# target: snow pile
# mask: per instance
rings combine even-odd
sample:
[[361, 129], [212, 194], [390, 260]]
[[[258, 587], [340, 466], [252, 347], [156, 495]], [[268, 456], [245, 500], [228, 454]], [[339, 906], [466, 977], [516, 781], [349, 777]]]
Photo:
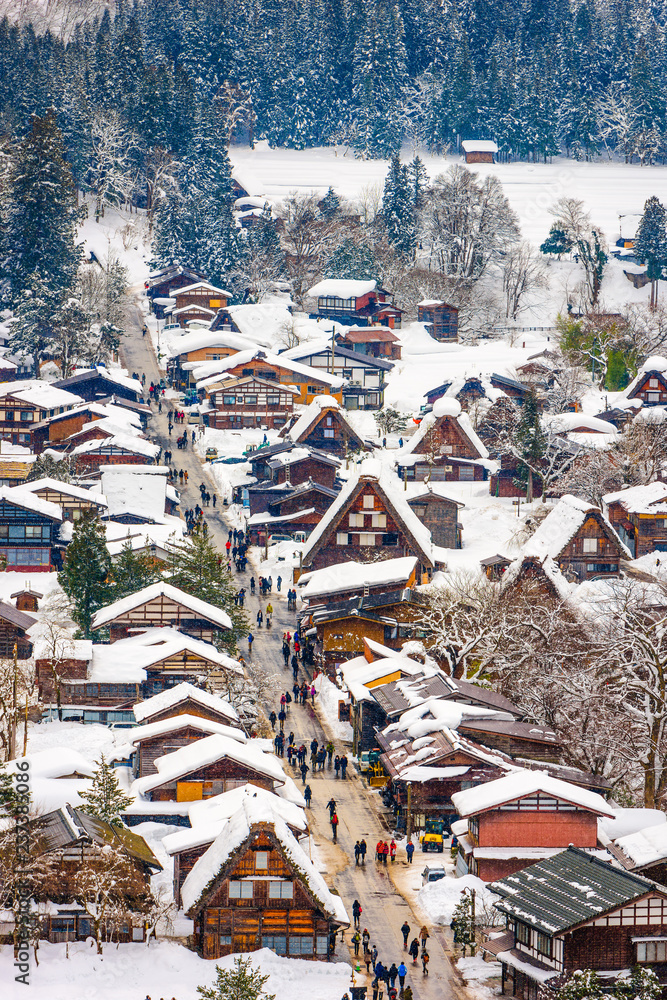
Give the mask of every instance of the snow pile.
[[313, 682], [317, 693], [316, 703], [325, 719], [327, 727], [331, 732], [335, 739], [351, 743], [353, 739], [353, 731], [350, 722], [339, 721], [339, 704], [346, 701], [346, 695], [321, 672]]
[[667, 824], [663, 822], [658, 825], [652, 825], [637, 832], [617, 839], [615, 843], [636, 866], [650, 864], [667, 859]]
[[501, 978], [502, 964], [496, 961], [487, 961], [481, 956], [472, 957], [460, 958], [456, 964], [463, 977], [467, 983], [480, 983], [492, 978]]
[[476, 904], [478, 913], [484, 907], [490, 910], [493, 902], [499, 898], [496, 894], [490, 892], [485, 883], [476, 876], [468, 874], [460, 878], [447, 877], [436, 882], [427, 883], [419, 892], [417, 896], [417, 902], [419, 906], [426, 914], [431, 923], [442, 925], [449, 925], [453, 917], [454, 911], [459, 902], [464, 889], [474, 889], [476, 893]]
[[390, 590], [394, 584], [404, 583], [409, 579], [417, 564], [417, 558], [410, 556], [386, 560], [375, 563], [359, 563], [351, 560], [317, 570], [302, 574], [297, 585], [297, 591], [302, 599], [311, 601], [329, 594], [345, 592], [367, 585], [373, 587], [385, 584]]
[[437, 418], [448, 416], [452, 417], [456, 419], [460, 417], [461, 413], [461, 406], [458, 399], [444, 396], [434, 402], [432, 411], [433, 416]]
[[667, 816], [661, 810], [644, 808], [626, 808], [612, 807], [613, 818], [600, 817], [598, 821], [598, 832], [608, 841], [615, 841], [620, 838], [624, 838], [645, 830], [650, 827], [667, 825]]
[[177, 705], [187, 699], [191, 699], [205, 707], [212, 708], [224, 716], [238, 723], [238, 714], [232, 705], [217, 696], [204, 691], [186, 682], [183, 682], [137, 704], [133, 708], [135, 719], [140, 722]]

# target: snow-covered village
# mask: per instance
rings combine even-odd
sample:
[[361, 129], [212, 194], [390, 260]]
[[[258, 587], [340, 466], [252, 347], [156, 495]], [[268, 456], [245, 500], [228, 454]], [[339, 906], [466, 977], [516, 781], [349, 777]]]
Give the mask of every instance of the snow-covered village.
[[658, 1000], [667, 995], [667, 7], [664, 0], [300, 0], [173, 0], [0, 0], [0, 979], [2, 996], [62, 1000]]

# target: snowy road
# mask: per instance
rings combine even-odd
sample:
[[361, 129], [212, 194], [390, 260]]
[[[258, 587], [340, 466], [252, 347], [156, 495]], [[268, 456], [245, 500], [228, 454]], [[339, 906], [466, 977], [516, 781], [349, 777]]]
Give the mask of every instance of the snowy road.
[[[406, 918], [411, 928], [411, 938], [417, 935], [425, 916], [414, 911], [400, 892], [395, 881], [405, 881], [407, 861], [400, 857], [395, 866], [381, 867], [374, 862], [374, 847], [379, 838], [389, 839], [390, 835], [378, 795], [370, 790], [352, 766], [345, 781], [335, 778], [333, 768], [309, 777], [313, 795], [312, 807], [308, 812], [318, 864], [325, 870], [327, 881], [338, 890], [351, 916], [354, 898], [362, 904], [361, 928], [367, 927], [384, 965], [399, 964], [405, 956], [400, 928]], [[430, 976], [423, 977], [420, 964], [413, 967], [408, 958], [408, 982], [416, 1000], [441, 1000], [442, 996], [470, 1000], [470, 996], [450, 960], [452, 953], [443, 933], [430, 927]], [[247, 613], [254, 624], [257, 609], [271, 601], [276, 611], [272, 630], [252, 628], [255, 636], [253, 660], [271, 674], [279, 674], [284, 690], [292, 690], [292, 669], [285, 669], [281, 652], [282, 632], [295, 627], [295, 614], [287, 612], [286, 598], [274, 592], [269, 598], [250, 597]], [[168, 406], [163, 404], [162, 414], [154, 404], [147, 434], [164, 448], [172, 445], [174, 466], [188, 470], [189, 483], [181, 489], [181, 508], [192, 507], [200, 500], [198, 484], [209, 475], [191, 446], [185, 451], [176, 451], [177, 424], [170, 440], [167, 431]], [[132, 326], [121, 345], [122, 360], [129, 372], [145, 372], [148, 384], [163, 374], [158, 370], [150, 339], [141, 337], [142, 318], [138, 308]], [[285, 731], [294, 730], [297, 739], [308, 744], [314, 736], [321, 743], [330, 739], [327, 723], [312, 706], [291, 705]], [[227, 537], [228, 528], [220, 508], [206, 508], [205, 514], [212, 538], [222, 550]], [[332, 844], [326, 804], [332, 795], [338, 804], [339, 826], [338, 845]], [[365, 866], [354, 866], [354, 843], [363, 836], [370, 847]], [[350, 942], [353, 933], [352, 928], [345, 933], [345, 942], [337, 945], [337, 959], [353, 962], [353, 952]], [[421, 854], [417, 852], [413, 863], [414, 877], [409, 876], [411, 886], [420, 884]], [[358, 985], [370, 984], [363, 963], [357, 978]], [[280, 690], [275, 692], [275, 704], [264, 705], [267, 714], [273, 708], [279, 710]], [[248, 587], [250, 573], [237, 575], [239, 584]], [[336, 752], [342, 752], [351, 748], [337, 746]], [[300, 782], [300, 777], [294, 769], [294, 778]], [[301, 668], [300, 681], [306, 676]]]

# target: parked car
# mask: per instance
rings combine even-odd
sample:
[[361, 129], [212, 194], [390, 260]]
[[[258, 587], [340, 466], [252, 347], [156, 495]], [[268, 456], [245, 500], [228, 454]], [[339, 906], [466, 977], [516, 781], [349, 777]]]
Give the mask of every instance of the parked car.
[[273, 534], [269, 536], [268, 541], [269, 545], [275, 544], [283, 542], [292, 542], [293, 540], [291, 536], [286, 534]]
[[218, 458], [218, 453], [217, 448], [213, 447], [208, 447], [206, 450], [205, 460], [209, 462], [214, 460]]
[[444, 865], [435, 865], [431, 867], [426, 867], [422, 872], [422, 884], [438, 881], [446, 877], [446, 871]]

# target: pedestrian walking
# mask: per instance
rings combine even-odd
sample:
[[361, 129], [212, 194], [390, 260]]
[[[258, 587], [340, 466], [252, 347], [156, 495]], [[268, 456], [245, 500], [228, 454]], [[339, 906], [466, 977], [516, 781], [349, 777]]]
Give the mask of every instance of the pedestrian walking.
[[371, 958], [373, 966], [374, 967], [377, 962], [378, 958], [378, 952], [377, 948], [374, 944], [371, 949]]
[[364, 950], [368, 950], [369, 946], [370, 938], [370, 933], [367, 928], [364, 928], [362, 935], [362, 943]]
[[330, 821], [332, 829], [332, 835], [333, 843], [337, 843], [337, 830], [339, 822], [337, 814], [335, 812], [332, 816]]
[[404, 944], [404, 950], [407, 950], [408, 944], [408, 939], [410, 932], [411, 927], [405, 920], [401, 928], [401, 932], [403, 936]]
[[364, 838], [360, 842], [360, 847], [361, 859], [362, 865], [365, 864], [365, 858], [367, 851], [367, 844]]
[[428, 976], [428, 965], [430, 958], [428, 951], [424, 950], [421, 955], [423, 974]]
[[335, 778], [339, 778], [340, 764], [340, 759], [339, 755], [336, 755], [334, 761]]
[[310, 689], [311, 703], [314, 703], [316, 693], [316, 689], [314, 684], [313, 684]]
[[305, 785], [306, 781], [306, 776], [309, 770], [308, 766], [304, 760], [300, 767], [300, 771], [302, 778], [302, 784]]
[[396, 859], [397, 845], [393, 838], [390, 844], [390, 856], [392, 864], [394, 864]]
[[413, 965], [416, 965], [418, 959], [419, 953], [419, 942], [417, 937], [415, 937], [410, 944], [409, 953], [413, 961]]
[[386, 866], [389, 853], [389, 846], [385, 840], [382, 845], [382, 861], [384, 866]]
[[251, 577], [250, 582], [250, 587], [252, 596], [253, 595], [255, 594], [256, 583], [254, 577]]
[[251, 656], [252, 654], [252, 645], [254, 641], [254, 637], [251, 632], [248, 636], [249, 655]]
[[278, 717], [280, 725], [281, 732], [283, 732], [286, 719], [286, 714], [285, 710], [281, 708], [280, 712], [278, 713]]
[[358, 840], [357, 840], [354, 847], [355, 865], [358, 866], [360, 861], [360, 844]]
[[305, 786], [303, 794], [304, 795], [304, 799], [306, 803], [306, 807], [310, 808], [312, 796], [312, 791], [309, 784]]
[[327, 744], [326, 749], [328, 760], [328, 766], [330, 767], [332, 766], [333, 756], [335, 748], [334, 744], [331, 741]]
[[358, 899], [355, 899], [352, 907], [354, 928], [359, 929], [360, 923], [360, 916], [362, 912], [362, 907]]
[[371, 974], [370, 973], [371, 961], [372, 961], [371, 952], [365, 947], [363, 954], [363, 959], [366, 966], [367, 975]]
[[396, 979], [398, 976], [398, 969], [394, 961], [388, 971], [388, 975], [389, 985], [393, 988], [395, 985]]
[[408, 863], [412, 865], [413, 855], [415, 850], [414, 845], [410, 839], [406, 846], [406, 852]]
[[282, 577], [279, 575], [277, 579], [277, 591], [280, 592], [281, 590], [282, 581]]
[[269, 720], [272, 727], [272, 730], [275, 731], [275, 725], [277, 720], [277, 716], [275, 712], [276, 711], [271, 711], [269, 715]]
[[413, 1000], [413, 994], [412, 990], [410, 986], [406, 986], [403, 991], [403, 1000]]
[[398, 975], [400, 991], [403, 992], [405, 985], [405, 980], [407, 973], [407, 968], [402, 960], [398, 968]]
[[359, 956], [360, 949], [361, 943], [361, 935], [357, 929], [352, 937], [352, 941], [354, 948], [354, 952], [355, 956]]
[[426, 951], [426, 943], [430, 935], [427, 926], [423, 925], [420, 930], [419, 935], [421, 942], [422, 951]]
[[340, 758], [340, 763], [341, 775], [342, 779], [346, 779], [346, 769], [348, 765], [348, 760], [345, 754]]
[[328, 807], [330, 814], [330, 818], [336, 811], [336, 800], [332, 797], [327, 804], [327, 809]]
[[261, 628], [263, 620], [263, 614], [261, 608], [257, 611], [256, 619], [258, 628]]

